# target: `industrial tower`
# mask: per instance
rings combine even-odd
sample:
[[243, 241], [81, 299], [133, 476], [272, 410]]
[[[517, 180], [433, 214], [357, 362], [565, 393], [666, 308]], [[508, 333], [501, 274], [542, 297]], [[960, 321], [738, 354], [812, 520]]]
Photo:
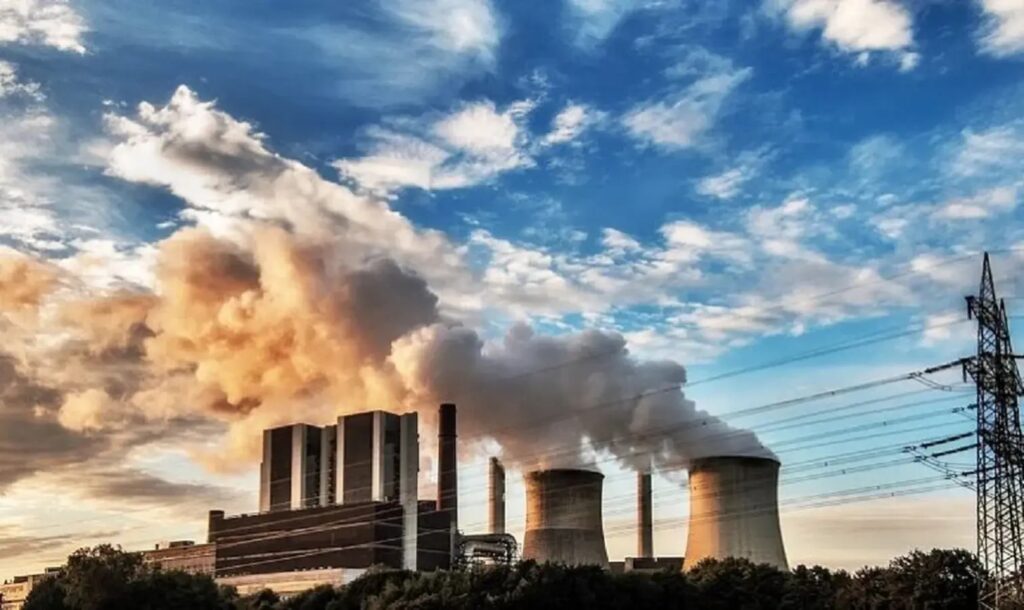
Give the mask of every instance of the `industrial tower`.
[[977, 355], [964, 361], [965, 375], [972, 377], [977, 387], [977, 532], [978, 556], [988, 574], [989, 581], [982, 583], [979, 595], [979, 607], [996, 609], [1017, 608], [1024, 602], [1024, 550], [1022, 546], [1022, 523], [1024, 519], [1024, 441], [1021, 430], [1018, 398], [1024, 394], [1024, 388], [1013, 352], [1004, 302], [996, 297], [989, 256], [985, 253], [979, 295], [966, 297], [969, 316], [977, 320]]

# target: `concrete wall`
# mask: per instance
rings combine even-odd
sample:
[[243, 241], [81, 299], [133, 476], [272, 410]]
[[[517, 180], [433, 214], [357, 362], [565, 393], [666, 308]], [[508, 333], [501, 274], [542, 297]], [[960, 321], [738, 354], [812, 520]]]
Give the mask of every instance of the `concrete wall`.
[[705, 558], [723, 559], [729, 557], [745, 558], [757, 563], [767, 563], [783, 569], [788, 569], [779, 521], [777, 492], [779, 463], [771, 459], [747, 457], [710, 457], [693, 461], [689, 473], [690, 515], [684, 569], [689, 569]]
[[558, 469], [531, 472], [526, 475], [527, 519], [522, 558], [574, 565], [597, 565], [608, 568], [608, 560], [602, 524], [602, 490], [604, 477], [601, 473], [579, 470]]

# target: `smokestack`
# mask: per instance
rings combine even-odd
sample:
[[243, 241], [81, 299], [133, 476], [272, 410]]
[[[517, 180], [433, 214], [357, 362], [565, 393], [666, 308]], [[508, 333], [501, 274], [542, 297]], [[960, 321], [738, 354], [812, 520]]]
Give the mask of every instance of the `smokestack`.
[[439, 414], [438, 441], [438, 487], [437, 510], [450, 510], [453, 531], [458, 529], [457, 462], [457, 448], [456, 405], [452, 403], [445, 403], [440, 405]]
[[653, 558], [653, 522], [652, 499], [652, 478], [650, 472], [637, 472], [637, 493], [638, 497], [637, 514], [638, 531], [637, 536], [637, 558]]
[[501, 462], [495, 457], [491, 457], [489, 467], [489, 487], [488, 491], [489, 505], [489, 533], [496, 534], [505, 534], [505, 470]]
[[608, 561], [602, 522], [602, 489], [604, 477], [601, 473], [581, 470], [555, 469], [530, 472], [526, 476], [527, 518], [523, 552], [523, 558], [543, 562], [563, 563], [569, 565], [598, 565], [607, 569]]
[[777, 492], [779, 461], [765, 458], [724, 456], [697, 459], [692, 461], [689, 471], [690, 518], [684, 565], [684, 570], [691, 568], [704, 558], [723, 559], [727, 557], [745, 558], [755, 563], [767, 563], [784, 570], [788, 568], [779, 521]]

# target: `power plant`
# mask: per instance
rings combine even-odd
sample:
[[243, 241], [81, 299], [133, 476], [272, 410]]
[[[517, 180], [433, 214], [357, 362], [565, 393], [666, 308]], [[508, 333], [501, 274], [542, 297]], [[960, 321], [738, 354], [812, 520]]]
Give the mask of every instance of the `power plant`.
[[[264, 430], [258, 513], [229, 516], [218, 510], [210, 511], [207, 544], [177, 543], [145, 553], [148, 562], [213, 574], [222, 583], [244, 588], [271, 586], [282, 588], [345, 583], [374, 565], [425, 571], [515, 561], [521, 548], [506, 529], [506, 467], [496, 458], [489, 459], [487, 474], [487, 524], [485, 533], [459, 532], [457, 416], [456, 405], [444, 402], [437, 412], [437, 498], [428, 501], [418, 498], [419, 452], [418, 415], [371, 411], [338, 417], [336, 424], [320, 427], [302, 423]], [[738, 557], [787, 569], [787, 562], [779, 524], [777, 493], [779, 462], [769, 458], [718, 456], [692, 460], [689, 479], [690, 515], [685, 557], [655, 557], [652, 476], [647, 470], [636, 473], [636, 557], [609, 563], [602, 512], [604, 474], [590, 470], [559, 468], [525, 473], [526, 515], [521, 558], [572, 565], [594, 565], [607, 569], [631, 571], [687, 570], [706, 558]]]
[[777, 493], [779, 462], [770, 458], [722, 456], [697, 459], [692, 462], [689, 471], [690, 516], [684, 564], [684, 569], [690, 569], [705, 558], [723, 559], [729, 557], [745, 558], [755, 563], [766, 563], [784, 570], [788, 567], [779, 521]]
[[609, 567], [603, 528], [602, 510], [603, 474], [585, 470], [554, 469], [529, 472], [525, 477], [527, 498], [526, 527], [522, 557], [540, 562], [555, 562], [570, 565], [595, 565]]

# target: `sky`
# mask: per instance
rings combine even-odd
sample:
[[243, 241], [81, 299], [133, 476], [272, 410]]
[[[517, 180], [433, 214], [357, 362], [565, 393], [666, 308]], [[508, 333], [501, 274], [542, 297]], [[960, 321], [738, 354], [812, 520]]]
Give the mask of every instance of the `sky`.
[[[260, 428], [301, 420], [324, 424], [339, 413], [379, 407], [422, 412], [422, 494], [432, 495], [432, 406], [455, 395], [466, 414], [461, 489], [465, 526], [482, 526], [486, 456], [500, 453], [510, 464], [510, 530], [522, 533], [522, 469], [561, 448], [605, 473], [605, 526], [613, 559], [633, 553], [633, 470], [641, 458], [655, 463], [656, 553], [681, 556], [686, 541], [685, 461], [705, 451], [706, 438], [680, 435], [654, 445], [605, 435], [703, 418], [743, 443], [754, 437], [725, 427], [747, 428], [782, 461], [782, 524], [790, 561], [855, 569], [916, 548], [974, 547], [973, 495], [912, 458], [901, 448], [970, 430], [972, 390], [955, 371], [791, 406], [775, 402], [923, 369], [971, 354], [973, 333], [962, 299], [977, 289], [982, 250], [988, 250], [1013, 323], [1021, 294], [1015, 273], [1024, 256], [1020, 203], [1024, 189], [1024, 0], [635, 0], [352, 0], [347, 2], [0, 0], [0, 578], [37, 571], [82, 545], [112, 541], [137, 550], [171, 538], [204, 539], [207, 510], [255, 511]], [[661, 390], [686, 380], [684, 391], [623, 407], [599, 423], [578, 412], [592, 405]], [[523, 434], [525, 424], [562, 413], [567, 419]], [[838, 462], [836, 457], [875, 450], [869, 461]], [[970, 469], [968, 453], [949, 457], [951, 469]]]

